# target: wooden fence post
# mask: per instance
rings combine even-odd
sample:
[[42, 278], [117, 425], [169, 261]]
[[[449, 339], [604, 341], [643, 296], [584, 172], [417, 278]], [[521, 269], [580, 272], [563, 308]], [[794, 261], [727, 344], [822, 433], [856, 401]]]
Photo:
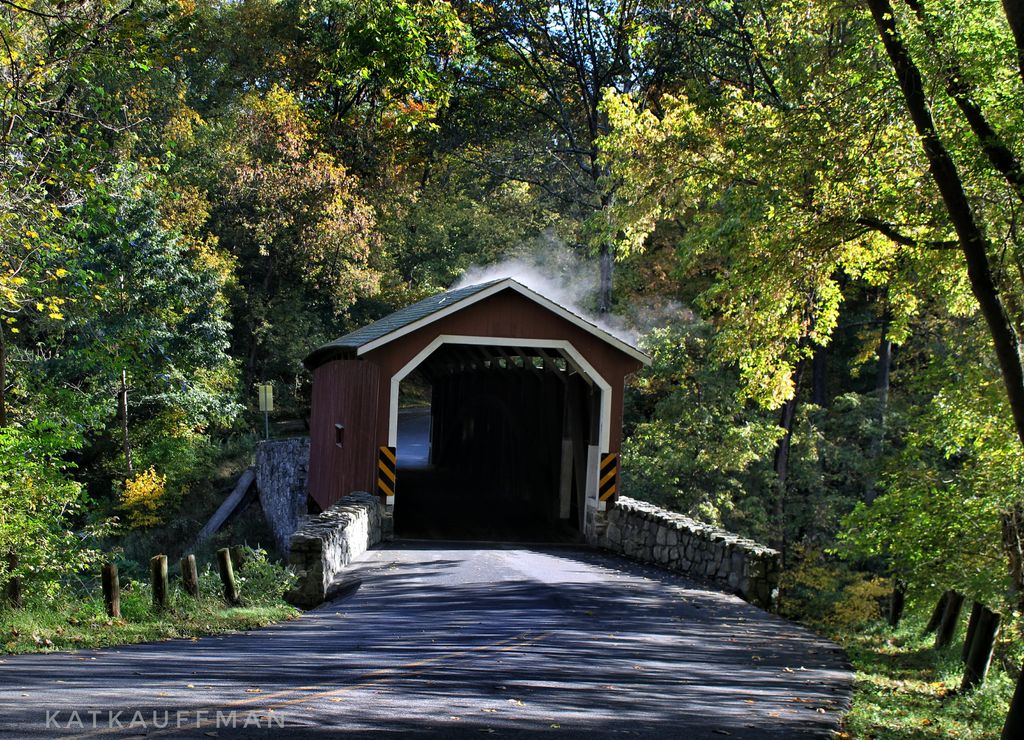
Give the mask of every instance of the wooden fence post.
[[972, 642], [982, 610], [985, 607], [979, 602], [974, 600], [972, 607], [965, 635], [961, 656], [962, 661], [966, 662], [968, 659]]
[[897, 580], [894, 584], [889, 607], [889, 625], [894, 628], [897, 627], [902, 617], [905, 605], [905, 585], [901, 582]]
[[1001, 735], [1001, 740], [1018, 740], [1024, 736], [1024, 667], [1021, 672], [1017, 681], [1015, 690], [1011, 700], [1006, 720]]
[[194, 598], [199, 598], [198, 576], [196, 562], [194, 554], [189, 554], [181, 559], [180, 564], [183, 585], [186, 592]]
[[102, 585], [104, 601], [108, 616], [112, 618], [121, 618], [119, 575], [117, 565], [112, 563], [105, 563], [102, 568]]
[[224, 591], [224, 598], [229, 604], [234, 605], [238, 603], [239, 598], [232, 565], [230, 550], [227, 548], [221, 548], [218, 552], [219, 569]]
[[940, 597], [924, 629], [925, 634], [933, 632], [938, 628], [945, 610], [951, 591], [945, 591]]
[[155, 607], [162, 610], [166, 608], [168, 603], [168, 578], [167, 555], [160, 554], [153, 557], [150, 562], [151, 579], [153, 595], [153, 603]]
[[983, 683], [988, 671], [994, 651], [995, 642], [1001, 619], [999, 614], [983, 607], [979, 615], [971, 644], [961, 688], [961, 692], [966, 692]]
[[20, 608], [23, 606], [22, 583], [20, 576], [13, 575], [14, 571], [18, 568], [20, 560], [16, 552], [10, 552], [7, 556], [7, 562], [9, 575], [6, 587], [6, 595], [9, 605], [14, 608]]
[[950, 595], [948, 599], [939, 625], [936, 631], [935, 644], [936, 649], [943, 648], [949, 645], [955, 633], [964, 600], [964, 596], [956, 591], [949, 591]]

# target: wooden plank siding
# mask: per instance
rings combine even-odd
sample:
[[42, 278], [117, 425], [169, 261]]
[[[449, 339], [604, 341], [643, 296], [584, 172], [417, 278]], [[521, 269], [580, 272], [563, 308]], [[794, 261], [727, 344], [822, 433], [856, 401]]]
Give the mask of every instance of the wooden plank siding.
[[[378, 448], [376, 433], [379, 395], [387, 396], [387, 381], [382, 378], [380, 369], [376, 364], [359, 360], [334, 360], [315, 369], [314, 375], [310, 429], [311, 442], [308, 486], [310, 494], [321, 508], [326, 508], [343, 496], [356, 491], [374, 491], [376, 463]], [[344, 427], [341, 446], [337, 442], [337, 423]]]

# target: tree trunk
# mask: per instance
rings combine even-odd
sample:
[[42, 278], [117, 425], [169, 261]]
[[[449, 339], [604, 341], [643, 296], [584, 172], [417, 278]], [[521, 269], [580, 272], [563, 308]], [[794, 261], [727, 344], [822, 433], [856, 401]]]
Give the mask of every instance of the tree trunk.
[[1024, 507], [1016, 505], [1002, 515], [1003, 544], [1008, 560], [1010, 575], [1010, 599], [1017, 604], [1019, 609], [1024, 609], [1024, 537], [1022, 533], [1024, 522]]
[[786, 541], [784, 522], [788, 471], [791, 443], [798, 404], [799, 394], [805, 363], [802, 359], [794, 370], [794, 394], [782, 407], [779, 424], [784, 431], [775, 452], [774, 463], [774, 470], [776, 474], [778, 489], [773, 508], [773, 516], [777, 530], [772, 546], [782, 552], [784, 557]]
[[[889, 323], [888, 316], [883, 322], [882, 332], [877, 353], [878, 357], [878, 365], [876, 373], [875, 392], [879, 406], [877, 419], [878, 425], [877, 433], [871, 441], [869, 450], [871, 460], [874, 466], [878, 465], [883, 454], [885, 441], [887, 411], [889, 396], [893, 345], [886, 335]], [[866, 483], [864, 497], [866, 502], [871, 502], [877, 497], [878, 493], [876, 486], [877, 480], [877, 467], [873, 467], [869, 473], [869, 477]]]
[[812, 361], [812, 403], [822, 408], [826, 407], [828, 403], [826, 379], [827, 363], [827, 347], [823, 346], [816, 346]]
[[988, 257], [988, 241], [976, 219], [955, 163], [938, 135], [925, 92], [922, 77], [896, 27], [895, 16], [890, 0], [867, 0], [867, 4], [902, 91], [908, 112], [921, 139], [932, 177], [936, 184], [951, 222], [957, 234], [959, 246], [965, 260], [969, 282], [988, 326], [1002, 374], [1018, 437], [1024, 444], [1024, 368], [1021, 361], [1020, 344], [996, 287]]
[[1018, 71], [1023, 81], [1024, 79], [1024, 0], [1002, 0], [1002, 4], [1004, 12], [1014, 37], [1018, 56]]
[[598, 300], [598, 312], [603, 315], [611, 312], [612, 298], [614, 255], [614, 249], [611, 244], [605, 243], [601, 245], [599, 256], [600, 268], [600, 276]]
[[905, 605], [905, 597], [906, 593], [904, 584], [897, 579], [894, 583], [889, 606], [889, 612], [888, 619], [890, 627], [894, 628], [898, 626], [902, 617]]
[[122, 368], [121, 379], [121, 383], [118, 393], [118, 413], [121, 423], [123, 451], [128, 479], [134, 476], [131, 444], [129, 434], [128, 407], [128, 390], [126, 370]]

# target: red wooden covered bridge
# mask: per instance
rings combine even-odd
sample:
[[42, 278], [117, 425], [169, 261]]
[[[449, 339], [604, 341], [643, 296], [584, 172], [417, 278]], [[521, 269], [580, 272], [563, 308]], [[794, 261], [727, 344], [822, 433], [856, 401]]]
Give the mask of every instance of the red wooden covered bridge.
[[[625, 377], [651, 361], [645, 354], [553, 301], [509, 278], [456, 289], [422, 300], [315, 350], [304, 361], [313, 374], [309, 495], [323, 509], [353, 490], [377, 491], [394, 510], [396, 532], [408, 535], [575, 539], [592, 536], [597, 514], [616, 500]], [[409, 416], [400, 407], [404, 381], [431, 405]], [[418, 459], [402, 453], [414, 446], [429, 451]]]

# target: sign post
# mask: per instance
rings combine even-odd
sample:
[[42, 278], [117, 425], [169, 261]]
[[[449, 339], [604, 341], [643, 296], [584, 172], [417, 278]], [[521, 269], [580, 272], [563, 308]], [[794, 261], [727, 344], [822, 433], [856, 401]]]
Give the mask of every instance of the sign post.
[[270, 383], [263, 383], [258, 385], [259, 399], [259, 409], [264, 413], [265, 419], [265, 439], [269, 439], [269, 414], [273, 409], [273, 385]]

